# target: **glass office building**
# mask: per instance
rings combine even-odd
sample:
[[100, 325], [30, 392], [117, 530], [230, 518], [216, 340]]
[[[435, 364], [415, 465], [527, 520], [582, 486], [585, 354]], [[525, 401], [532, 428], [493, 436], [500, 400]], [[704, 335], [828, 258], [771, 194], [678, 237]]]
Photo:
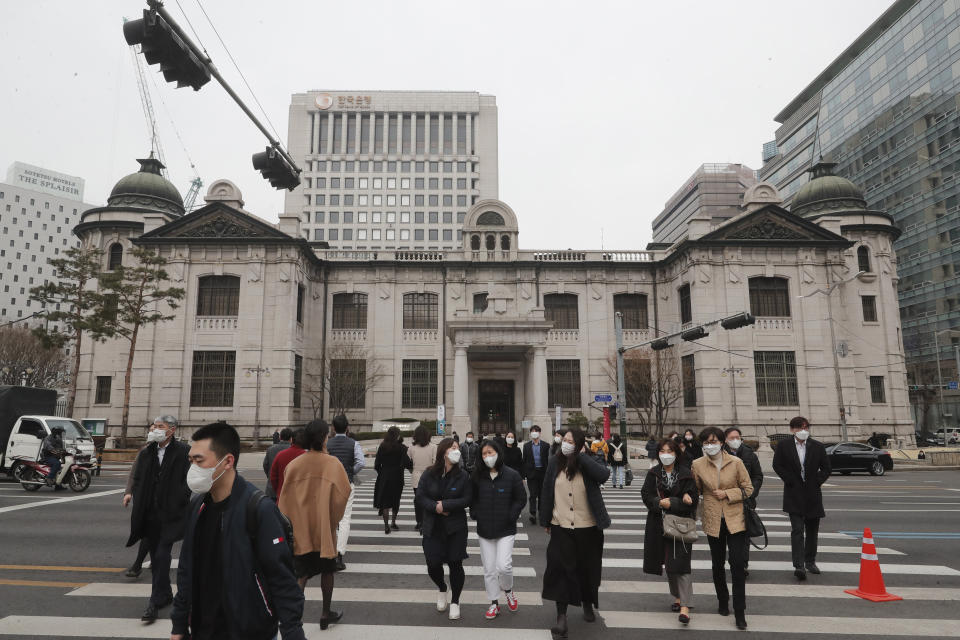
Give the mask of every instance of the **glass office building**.
[[774, 119], [780, 124], [775, 141], [764, 145], [760, 179], [773, 183], [787, 202], [808, 180], [811, 161], [820, 158], [838, 163], [835, 172], [862, 187], [870, 209], [888, 212], [903, 232], [896, 244], [903, 343], [912, 384], [932, 384], [936, 381], [935, 332], [939, 332], [944, 381], [954, 372], [952, 342], [960, 341], [960, 334], [943, 330], [960, 329], [960, 119], [957, 114], [960, 89], [960, 0], [903, 0], [896, 2]]

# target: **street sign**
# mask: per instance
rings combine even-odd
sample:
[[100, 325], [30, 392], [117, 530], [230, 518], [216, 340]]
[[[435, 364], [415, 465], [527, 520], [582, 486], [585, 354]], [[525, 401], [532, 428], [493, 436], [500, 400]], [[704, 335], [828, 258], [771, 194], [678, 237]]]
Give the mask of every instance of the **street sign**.
[[441, 436], [445, 435], [445, 420], [439, 420], [437, 424], [437, 435]]
[[957, 382], [959, 381], [948, 381], [948, 385], [947, 386], [948, 390], [960, 390], [960, 383]]
[[439, 404], [437, 407], [437, 421], [441, 421], [445, 420], [445, 405]]
[[613, 394], [594, 394], [594, 402], [599, 403], [609, 403], [613, 402]]

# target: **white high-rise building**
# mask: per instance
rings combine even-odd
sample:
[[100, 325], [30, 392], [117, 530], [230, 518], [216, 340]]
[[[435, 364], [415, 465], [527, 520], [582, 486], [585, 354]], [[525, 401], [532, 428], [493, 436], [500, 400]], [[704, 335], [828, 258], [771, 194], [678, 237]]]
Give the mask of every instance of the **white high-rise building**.
[[472, 92], [412, 91], [312, 91], [291, 96], [288, 139], [290, 153], [303, 170], [300, 187], [287, 194], [280, 227], [288, 233], [340, 249], [363, 250], [392, 249], [450, 250], [462, 246], [462, 226], [468, 210], [478, 200], [498, 198], [497, 107], [495, 97]]
[[71, 231], [79, 221], [80, 213], [94, 206], [83, 202], [84, 179], [16, 161], [9, 168], [5, 182], [0, 185], [0, 324], [16, 321], [28, 322], [31, 315], [42, 309], [30, 299], [30, 289], [53, 278], [53, 269], [46, 260], [60, 257], [64, 250], [80, 243]]

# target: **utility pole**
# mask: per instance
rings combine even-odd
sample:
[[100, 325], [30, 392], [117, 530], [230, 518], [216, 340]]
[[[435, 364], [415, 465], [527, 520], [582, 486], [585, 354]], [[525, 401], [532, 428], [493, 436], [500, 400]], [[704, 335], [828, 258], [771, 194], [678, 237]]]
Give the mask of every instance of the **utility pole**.
[[733, 425], [731, 426], [739, 427], [738, 422], [738, 417], [736, 393], [736, 384], [735, 379], [736, 375], [740, 375], [747, 370], [745, 368], [729, 367], [721, 370], [724, 375], [730, 375], [731, 380], [731, 384], [733, 407]]
[[842, 383], [840, 372], [832, 310], [832, 288], [826, 293], [828, 312], [828, 323], [830, 327], [830, 331], [831, 349], [833, 357], [835, 380], [837, 390], [839, 406], [839, 416], [841, 432], [841, 441], [844, 442], [848, 441], [848, 435], [845, 406], [843, 398]]
[[250, 367], [246, 368], [246, 377], [250, 377], [251, 373], [256, 374], [256, 386], [255, 409], [254, 429], [253, 432], [254, 446], [259, 448], [260, 440], [260, 429], [259, 410], [261, 390], [261, 373], [266, 377], [270, 377], [270, 368], [256, 367]]
[[[621, 439], [625, 442], [627, 438], [626, 423], [626, 409], [623, 344], [622, 312], [615, 312], [615, 328], [617, 355], [618, 413]], [[629, 445], [627, 445], [627, 450], [629, 455]]]

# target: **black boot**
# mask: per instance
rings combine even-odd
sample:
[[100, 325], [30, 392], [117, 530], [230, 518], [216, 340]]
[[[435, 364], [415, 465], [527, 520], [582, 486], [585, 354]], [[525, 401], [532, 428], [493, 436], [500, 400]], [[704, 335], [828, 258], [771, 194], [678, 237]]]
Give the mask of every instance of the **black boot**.
[[346, 567], [343, 558], [342, 554], [338, 553], [336, 561], [335, 571], [343, 571]]
[[587, 622], [594, 622], [596, 619], [592, 604], [590, 603], [584, 602], [582, 607], [583, 609], [583, 619]]
[[556, 625], [550, 628], [553, 638], [567, 638], [568, 634], [567, 618], [566, 614], [558, 614]]
[[742, 609], [735, 612], [735, 621], [737, 629], [742, 631], [747, 629], [747, 623], [745, 617], [745, 613]]
[[728, 601], [719, 601], [718, 611], [719, 615], [724, 616], [729, 616], [730, 611]]

